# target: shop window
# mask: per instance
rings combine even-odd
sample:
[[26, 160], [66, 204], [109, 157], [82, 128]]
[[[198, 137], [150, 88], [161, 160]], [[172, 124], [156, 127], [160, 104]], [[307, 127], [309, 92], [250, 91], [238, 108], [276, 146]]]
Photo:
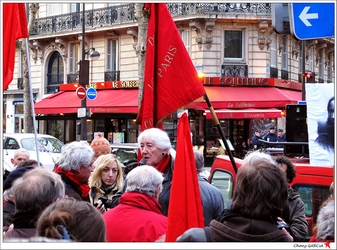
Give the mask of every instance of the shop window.
[[244, 30], [225, 30], [224, 33], [224, 62], [240, 62], [244, 61]]
[[189, 54], [190, 54], [190, 30], [181, 30], [180, 33], [182, 39], [184, 43], [185, 47]]

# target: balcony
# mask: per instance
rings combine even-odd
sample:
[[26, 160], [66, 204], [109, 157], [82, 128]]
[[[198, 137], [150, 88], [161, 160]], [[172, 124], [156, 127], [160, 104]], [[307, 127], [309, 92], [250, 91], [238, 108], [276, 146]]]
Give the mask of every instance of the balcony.
[[120, 71], [106, 71], [104, 75], [104, 81], [106, 82], [115, 81], [119, 81], [120, 79]]
[[79, 82], [79, 74], [68, 74], [67, 77], [67, 83], [74, 83]]
[[281, 73], [281, 79], [285, 80], [289, 80], [289, 75], [288, 77], [289, 73], [287, 70], [283, 70], [282, 68]]
[[[231, 13], [235, 14], [239, 13], [271, 15], [271, 3], [168, 3], [167, 5], [172, 17], [181, 16], [186, 16], [190, 15], [194, 18], [196, 14], [203, 15], [225, 15]], [[135, 18], [135, 6], [134, 2], [129, 4], [125, 4], [90, 10], [85, 11], [86, 28], [97, 28], [106, 26], [110, 27], [117, 26], [121, 24], [137, 24], [137, 20]], [[37, 18], [30, 33], [30, 36], [41, 35], [47, 35], [75, 31], [82, 31], [83, 12], [74, 12], [65, 14], [43, 18]]]
[[248, 65], [222, 65], [221, 68], [221, 75], [222, 77], [226, 76], [239, 77], [248, 77]]
[[22, 90], [23, 88], [23, 78], [17, 78], [17, 88], [18, 90]]
[[270, 70], [270, 77], [273, 78], [278, 78], [278, 69], [276, 68], [271, 67]]

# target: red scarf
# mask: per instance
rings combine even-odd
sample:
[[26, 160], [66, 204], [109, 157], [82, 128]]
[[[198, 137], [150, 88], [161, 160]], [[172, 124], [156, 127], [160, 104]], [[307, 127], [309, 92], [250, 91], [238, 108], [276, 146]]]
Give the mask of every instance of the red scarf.
[[165, 155], [167, 156], [164, 156], [162, 160], [155, 166], [156, 169], [162, 173], [164, 173], [170, 161], [170, 155]]
[[86, 198], [89, 196], [90, 186], [86, 184], [80, 183], [75, 174], [71, 171], [64, 171], [64, 170], [60, 168], [56, 165], [54, 169], [54, 172], [58, 173], [62, 173], [63, 174], [67, 177], [72, 181], [77, 184], [81, 192], [81, 197], [85, 199]]

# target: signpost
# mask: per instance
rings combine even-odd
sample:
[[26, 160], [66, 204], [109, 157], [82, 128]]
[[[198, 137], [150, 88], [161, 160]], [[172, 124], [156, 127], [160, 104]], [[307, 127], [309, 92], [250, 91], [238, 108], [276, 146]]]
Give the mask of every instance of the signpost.
[[84, 87], [78, 87], [76, 90], [76, 95], [80, 100], [84, 100], [86, 97], [86, 91]]
[[97, 95], [97, 90], [91, 87], [87, 89], [87, 94], [86, 92], [88, 100], [92, 100], [96, 99]]
[[335, 16], [334, 12], [335, 8], [334, 3], [294, 3], [289, 5], [289, 12], [291, 33], [295, 36], [300, 40], [307, 40], [319, 38], [325, 38], [334, 36], [335, 20]]

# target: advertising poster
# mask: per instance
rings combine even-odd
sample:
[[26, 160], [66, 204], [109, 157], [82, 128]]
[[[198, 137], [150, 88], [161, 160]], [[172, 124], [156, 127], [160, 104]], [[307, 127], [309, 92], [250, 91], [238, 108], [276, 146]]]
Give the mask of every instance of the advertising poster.
[[307, 118], [309, 143], [309, 147], [310, 165], [317, 166], [334, 166], [334, 95], [334, 84], [312, 83], [307, 83], [306, 86]]

